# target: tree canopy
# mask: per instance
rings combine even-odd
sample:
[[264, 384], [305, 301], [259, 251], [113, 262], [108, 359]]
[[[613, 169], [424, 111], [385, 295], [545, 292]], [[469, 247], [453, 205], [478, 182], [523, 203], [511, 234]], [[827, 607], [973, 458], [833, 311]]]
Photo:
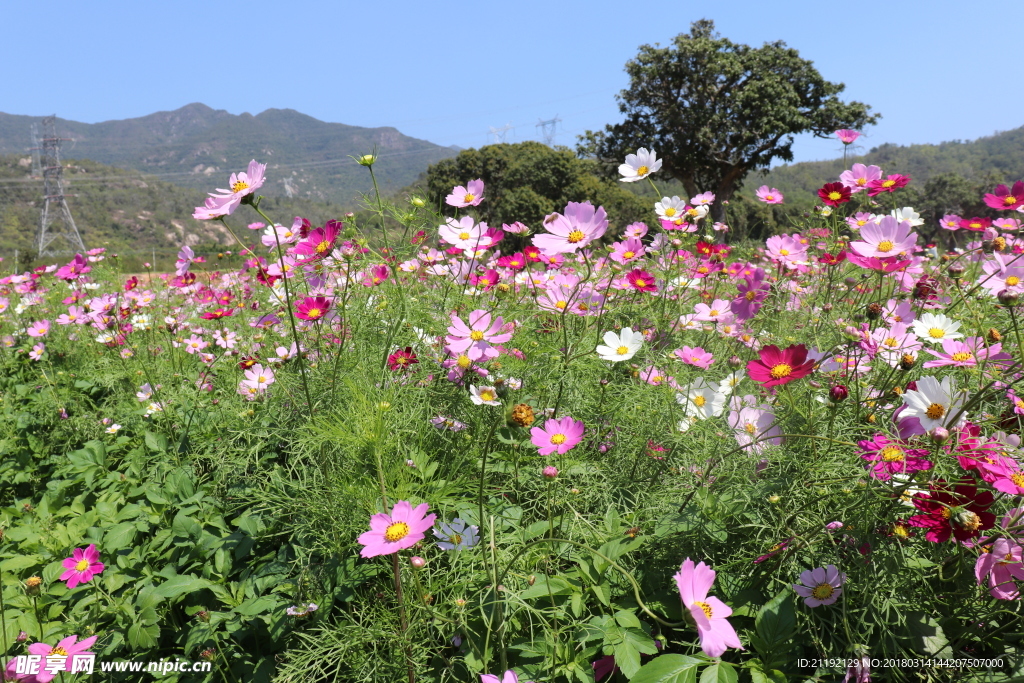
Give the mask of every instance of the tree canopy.
[[778, 41], [756, 48], [722, 39], [709, 19], [693, 22], [690, 32], [678, 35], [669, 47], [642, 45], [636, 58], [625, 65], [631, 84], [616, 97], [625, 120], [599, 132], [589, 131], [580, 138], [579, 154], [600, 159], [607, 171], [616, 168], [626, 154], [642, 147], [655, 150], [663, 161], [663, 172], [680, 181], [690, 195], [712, 190], [718, 198], [712, 215], [721, 218], [721, 200], [729, 200], [749, 172], [766, 167], [775, 159], [792, 161], [793, 135], [808, 132], [824, 138], [840, 128], [860, 128], [878, 120], [868, 105], [858, 102], [844, 103], [837, 96], [846, 86], [826, 81], [809, 60], [801, 59], [797, 51]]
[[456, 186], [477, 178], [485, 182], [484, 201], [477, 208], [480, 220], [496, 226], [519, 221], [537, 231], [546, 215], [563, 210], [569, 201], [590, 201], [596, 206], [604, 206], [613, 225], [623, 226], [635, 221], [651, 220], [654, 214], [648, 203], [618, 184], [601, 177], [595, 161], [579, 159], [567, 148], [554, 149], [538, 142], [529, 141], [521, 143], [488, 145], [478, 149], [463, 150], [456, 157], [442, 160], [430, 166], [427, 172], [427, 192], [433, 205], [443, 207], [445, 197]]

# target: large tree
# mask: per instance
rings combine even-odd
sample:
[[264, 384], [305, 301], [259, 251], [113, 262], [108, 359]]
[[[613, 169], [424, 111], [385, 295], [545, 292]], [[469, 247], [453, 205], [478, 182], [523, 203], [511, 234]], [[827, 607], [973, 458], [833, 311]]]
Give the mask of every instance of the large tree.
[[844, 103], [837, 96], [846, 86], [824, 80], [811, 63], [779, 40], [757, 49], [721, 38], [710, 20], [694, 21], [689, 34], [679, 34], [670, 47], [643, 45], [637, 57], [625, 65], [631, 84], [616, 97], [625, 120], [600, 132], [589, 131], [580, 137], [579, 154], [598, 158], [608, 170], [618, 167], [625, 155], [641, 147], [655, 150], [663, 162], [662, 171], [682, 182], [690, 196], [710, 190], [718, 197], [711, 216], [722, 220], [722, 200], [729, 200], [750, 171], [768, 167], [772, 159], [792, 160], [793, 135], [809, 131], [822, 138], [841, 128], [860, 128], [877, 120], [867, 105], [857, 102]]

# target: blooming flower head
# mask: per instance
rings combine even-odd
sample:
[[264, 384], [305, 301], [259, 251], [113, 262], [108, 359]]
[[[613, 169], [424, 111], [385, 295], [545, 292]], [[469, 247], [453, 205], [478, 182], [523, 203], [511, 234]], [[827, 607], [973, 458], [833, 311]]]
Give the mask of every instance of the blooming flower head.
[[884, 192], [891, 193], [906, 186], [912, 178], [899, 174], [892, 174], [883, 179], [879, 178], [868, 183], [868, 196], [873, 197]]
[[390, 370], [395, 371], [407, 371], [411, 369], [413, 365], [419, 363], [417, 356], [411, 347], [406, 347], [403, 349], [399, 349], [388, 356], [387, 363]]
[[[950, 377], [945, 377], [940, 383], [936, 378], [928, 376], [917, 380], [916, 389], [905, 391], [903, 395], [904, 408], [900, 415], [901, 422], [906, 419], [917, 418], [923, 430], [927, 432], [937, 427], [949, 428], [956, 425], [950, 424], [951, 419], [960, 412], [965, 399], [962, 395], [957, 396]], [[956, 424], [966, 421], [966, 414], [961, 413]]]
[[441, 522], [440, 529], [434, 529], [433, 534], [439, 539], [436, 545], [443, 550], [461, 550], [473, 547], [479, 542], [478, 527], [474, 525], [469, 525], [460, 518], [455, 518], [450, 524]]
[[988, 510], [994, 501], [993, 493], [986, 491], [979, 492], [973, 484], [961, 484], [954, 487], [942, 480], [929, 482], [929, 492], [916, 494], [913, 498], [913, 504], [921, 514], [915, 515], [906, 520], [908, 525], [927, 529], [925, 539], [931, 542], [944, 542], [952, 537], [957, 541], [964, 542], [978, 537], [981, 531], [992, 528], [995, 524], [995, 515]]
[[[338, 221], [331, 220], [326, 223], [324, 227], [310, 231], [304, 240], [294, 247], [293, 253], [298, 256], [302, 256], [308, 259], [319, 259], [329, 256], [333, 250], [335, 242], [339, 233], [341, 232], [342, 224]], [[297, 225], [293, 225], [292, 231], [298, 231]], [[296, 222], [301, 223], [302, 219], [297, 217]]]
[[464, 216], [460, 219], [448, 218], [445, 224], [439, 227], [439, 236], [447, 243], [459, 249], [472, 251], [482, 247], [490, 246], [491, 238], [484, 235], [488, 229], [487, 223], [476, 223], [472, 216]]
[[1024, 548], [1012, 540], [1000, 536], [992, 545], [979, 555], [975, 568], [975, 575], [979, 586], [983, 585], [987, 576], [990, 595], [995, 599], [1014, 600], [1020, 599], [1020, 592], [1016, 581], [1024, 581]]
[[940, 345], [945, 339], [958, 339], [964, 336], [959, 332], [960, 323], [940, 313], [926, 312], [912, 323], [913, 332], [924, 341]]
[[99, 561], [99, 554], [94, 543], [83, 549], [75, 548], [71, 557], [63, 560], [62, 565], [67, 571], [61, 574], [60, 580], [66, 581], [68, 589], [72, 589], [81, 583], [90, 582], [93, 576], [104, 571], [105, 565]]
[[492, 386], [472, 386], [470, 389], [470, 397], [472, 402], [477, 405], [500, 405], [496, 388]]
[[390, 514], [380, 513], [373, 515], [370, 520], [370, 530], [359, 536], [358, 540], [363, 546], [360, 555], [365, 558], [396, 553], [401, 550], [411, 547], [424, 538], [425, 532], [433, 526], [436, 519], [436, 514], [425, 515], [430, 506], [425, 502], [413, 508], [409, 501], [397, 501]]
[[755, 194], [757, 199], [767, 204], [779, 204], [783, 203], [784, 197], [782, 193], [776, 188], [770, 188], [766, 185], [762, 185], [756, 190]]
[[762, 349], [759, 353], [759, 358], [748, 362], [747, 366], [748, 376], [767, 387], [785, 384], [810, 374], [814, 368], [815, 362], [807, 358], [807, 348], [803, 345], [793, 345], [781, 350], [773, 344]]
[[885, 216], [877, 223], [869, 222], [862, 227], [860, 231], [861, 240], [851, 242], [850, 247], [859, 254], [865, 257], [888, 258], [912, 251], [916, 244], [918, 235], [913, 232], [910, 221], [899, 221], [891, 216]]
[[330, 311], [331, 305], [331, 300], [325, 297], [305, 297], [302, 301], [297, 303], [295, 307], [295, 316], [303, 320], [314, 321], [321, 319]]
[[451, 324], [448, 328], [448, 335], [444, 338], [449, 348], [454, 354], [467, 353], [474, 361], [485, 355], [496, 355], [497, 351], [493, 349], [493, 354], [488, 353], [492, 350], [492, 344], [501, 344], [511, 339], [512, 333], [504, 330], [504, 320], [499, 316], [493, 316], [487, 311], [480, 308], [469, 313], [467, 317], [468, 323], [464, 321], [453, 312], [450, 317]]
[[658, 216], [662, 218], [671, 220], [676, 218], [684, 212], [686, 207], [686, 201], [678, 196], [663, 197], [661, 201], [655, 204], [655, 210]]
[[714, 358], [712, 353], [706, 351], [701, 347], [690, 347], [684, 345], [681, 349], [676, 349], [673, 353], [678, 359], [687, 364], [702, 369], [709, 369], [713, 362]]
[[926, 449], [914, 448], [903, 442], [891, 439], [882, 434], [877, 434], [870, 440], [863, 440], [858, 442], [860, 449], [860, 457], [874, 465], [869, 466], [870, 477], [880, 480], [889, 480], [893, 474], [907, 474], [918, 471], [931, 469], [932, 463], [927, 459], [930, 452]]
[[656, 158], [656, 154], [653, 150], [649, 152], [646, 148], [639, 148], [636, 154], [626, 154], [625, 163], [620, 165], [618, 171], [623, 176], [619, 181], [626, 182], [636, 182], [661, 169], [662, 161]]
[[716, 597], [707, 595], [717, 575], [703, 561], [695, 566], [691, 558], [686, 558], [682, 564], [679, 571], [674, 577], [684, 606], [697, 627], [701, 648], [708, 657], [720, 657], [728, 647], [744, 650], [734, 629], [727, 619], [732, 613], [732, 609]]
[[635, 331], [628, 327], [622, 329], [618, 335], [613, 331], [606, 332], [603, 337], [604, 345], [598, 345], [595, 350], [602, 360], [616, 362], [631, 359], [643, 345], [644, 339], [643, 332]]
[[846, 581], [846, 575], [838, 570], [833, 564], [828, 566], [804, 571], [800, 576], [801, 584], [793, 584], [793, 588], [796, 593], [805, 599], [805, 603], [811, 608], [823, 605], [830, 605], [836, 602], [842, 592], [841, 586]]
[[549, 455], [556, 452], [560, 455], [566, 453], [581, 442], [584, 432], [584, 423], [573, 419], [569, 415], [558, 419], [548, 419], [543, 427], [532, 427], [531, 432], [531, 442], [539, 448], [538, 455]]
[[828, 183], [818, 190], [818, 195], [826, 205], [836, 207], [843, 203], [850, 201], [851, 193], [850, 189], [841, 183], [837, 182]]
[[[89, 654], [88, 649], [97, 640], [97, 636], [92, 636], [80, 641], [77, 640], [77, 636], [70, 636], [61, 640], [54, 647], [42, 642], [31, 643], [28, 647], [29, 654], [39, 656], [43, 658], [36, 673], [26, 679], [36, 683], [49, 683], [61, 672], [70, 672], [72, 668], [72, 659], [74, 655]], [[55, 662], [58, 667], [51, 667], [50, 662]]]
[[653, 275], [641, 269], [634, 269], [626, 275], [627, 281], [632, 288], [638, 291], [651, 292], [658, 292], [656, 281]]
[[311, 602], [291, 606], [286, 609], [286, 614], [290, 616], [299, 617], [305, 617], [319, 609], [318, 604]]
[[1002, 184], [996, 187], [994, 193], [985, 195], [984, 200], [989, 207], [999, 210], [1014, 210], [1018, 209], [1024, 205], [1024, 182], [1018, 180], [1013, 184], [1012, 189]]
[[464, 208], [470, 206], [478, 206], [481, 202], [483, 198], [484, 184], [481, 179], [477, 179], [468, 182], [466, 186], [457, 186], [453, 188], [452, 193], [447, 196], [445, 201], [448, 205], [459, 208]]
[[229, 188], [216, 190], [217, 194], [212, 194], [205, 200], [204, 205], [196, 208], [192, 217], [201, 220], [206, 220], [232, 214], [245, 198], [263, 185], [266, 165], [252, 160], [249, 165], [247, 171], [231, 174], [229, 181]]
[[548, 254], [574, 253], [580, 248], [603, 236], [608, 226], [607, 214], [603, 207], [596, 208], [589, 202], [569, 202], [561, 214], [553, 213], [544, 220], [543, 227], [548, 232], [535, 235], [532, 239], [533, 245]]

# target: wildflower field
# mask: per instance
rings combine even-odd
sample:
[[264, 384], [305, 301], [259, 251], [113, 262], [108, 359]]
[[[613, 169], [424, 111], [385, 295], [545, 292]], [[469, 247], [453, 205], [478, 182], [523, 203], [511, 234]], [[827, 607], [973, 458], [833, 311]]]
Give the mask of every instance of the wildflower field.
[[[645, 223], [622, 224], [598, 205], [572, 202], [537, 225], [480, 223], [475, 212], [490, 190], [470, 177], [437, 208], [420, 199], [367, 198], [372, 218], [312, 225], [300, 218], [264, 215], [258, 192], [267, 169], [254, 161], [196, 209], [194, 218], [223, 222], [237, 239], [232, 253], [199, 255], [184, 246], [173, 273], [124, 273], [115, 255], [98, 249], [0, 278], [0, 642], [7, 681], [337, 681], [733, 683], [1024, 680], [1020, 587], [1024, 579], [1024, 470], [1019, 436], [1024, 409], [1022, 315], [1024, 182], [993, 188], [990, 217], [948, 216], [928, 227], [899, 198], [911, 178], [860, 164], [823, 183], [817, 212], [763, 243], [730, 244], [727, 222], [711, 222], [714, 194], [659, 198]], [[208, 671], [140, 674], [99, 664], [172, 659], [211, 663]], [[620, 166], [621, 181], [656, 184], [661, 159], [642, 148]], [[74, 671], [75, 655], [95, 654], [95, 672]], [[759, 188], [762, 203], [783, 203], [785, 189]], [[941, 254], [922, 234], [958, 246]], [[376, 158], [359, 159], [372, 175]]]

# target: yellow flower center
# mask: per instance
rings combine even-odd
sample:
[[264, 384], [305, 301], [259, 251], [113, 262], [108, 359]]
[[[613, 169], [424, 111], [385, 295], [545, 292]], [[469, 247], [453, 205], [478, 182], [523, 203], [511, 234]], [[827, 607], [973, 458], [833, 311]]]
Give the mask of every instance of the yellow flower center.
[[474, 341], [478, 341], [483, 340], [484, 334], [482, 331], [474, 330], [470, 334], [470, 339]]
[[83, 559], [78, 561], [75, 566], [75, 570], [80, 572], [84, 571], [88, 569], [90, 565], [87, 559]]
[[467, 240], [470, 238], [470, 234], [464, 231], [458, 234], [458, 236], [460, 240]]
[[697, 268], [697, 272], [701, 274], [706, 274], [710, 272], [709, 268], [705, 266], [701, 266]]
[[384, 535], [385, 540], [389, 542], [396, 542], [406, 537], [410, 532], [410, 528], [406, 522], [395, 522], [388, 526]]
[[712, 610], [711, 605], [706, 602], [700, 601], [695, 601], [693, 604], [701, 609], [704, 613], [707, 618], [710, 619], [712, 618]]
[[492, 391], [488, 390], [484, 390], [479, 393], [479, 397], [486, 402], [495, 401], [495, 395]]
[[267, 382], [267, 378], [263, 375], [259, 375], [257, 379], [258, 384], [263, 384]]
[[756, 424], [748, 422], [744, 425], [744, 429], [748, 434], [753, 435], [756, 431]]
[[780, 251], [779, 253], [784, 256], [786, 256], [790, 254], [790, 251], [787, 249], [780, 249]]
[[645, 175], [649, 173], [649, 168], [645, 165], [641, 165], [636, 171], [639, 177]]
[[59, 646], [54, 646], [49, 652], [46, 656], [68, 656], [69, 654], [65, 649]]
[[453, 534], [449, 537], [448, 541], [454, 545], [458, 545], [462, 543], [462, 536], [459, 534]]
[[834, 587], [826, 583], [821, 583], [814, 587], [811, 592], [812, 597], [818, 600], [825, 600], [831, 597], [835, 591]]
[[312, 308], [308, 310], [307, 315], [311, 318], [317, 318], [321, 316], [321, 309], [317, 308]]
[[1015, 196], [1010, 195], [1007, 195], [1004, 199], [1004, 204], [1009, 205], [1015, 204], [1017, 200]]
[[834, 201], [838, 201], [842, 196], [841, 192], [835, 191], [831, 191], [828, 196], [830, 200]]
[[898, 340], [894, 337], [887, 337], [883, 342], [884, 345], [894, 349], [898, 344]]
[[893, 528], [893, 533], [897, 536], [904, 539], [909, 538], [909, 531], [904, 525], [900, 524], [896, 524]]
[[882, 187], [887, 188], [894, 186], [896, 183], [896, 181], [887, 179], [888, 180], [883, 181], [882, 186]]
[[567, 306], [567, 302], [563, 300], [559, 300], [559, 301], [555, 303], [555, 307], [560, 310], [564, 310]]
[[665, 216], [670, 217], [674, 216], [676, 213], [676, 209], [673, 207], [669, 207], [664, 210], [664, 212]]
[[927, 410], [925, 411], [925, 415], [930, 419], [937, 420], [942, 418], [946, 413], [946, 407], [938, 403], [931, 403]]
[[958, 352], [951, 355], [953, 361], [960, 362], [965, 362], [971, 360], [972, 354], [968, 352]]
[[629, 348], [626, 346], [619, 346], [616, 350], [617, 355], [625, 355], [629, 352]]
[[702, 395], [698, 395], [692, 398], [694, 404], [699, 407], [703, 407], [706, 403], [706, 398]]
[[631, 251], [627, 251], [623, 252], [622, 257], [627, 260], [630, 259], [634, 258], [635, 254], [635, 252]]
[[471, 193], [468, 193], [464, 195], [464, 202], [466, 203], [470, 203], [474, 201], [476, 196]]
[[903, 461], [905, 458], [903, 450], [895, 446], [889, 445], [882, 449], [880, 453], [883, 461], [888, 462]]
[[647, 285], [646, 281], [642, 279], [638, 278], [635, 282], [635, 286], [638, 287], [646, 287]]
[[754, 301], [756, 297], [756, 292], [752, 290], [748, 290], [744, 295], [744, 298], [748, 301]]
[[766, 195], [765, 199], [768, 201], [772, 201], [774, 198], [774, 196], [769, 194], [770, 195]]
[[885, 253], [887, 253], [892, 250], [894, 246], [893, 242], [887, 240], [883, 240], [877, 245], [876, 250]]
[[793, 370], [791, 366], [784, 363], [773, 366], [770, 371], [770, 374], [773, 379], [781, 379], [790, 376]]
[[559, 445], [563, 444], [566, 440], [566, 436], [560, 433], [556, 433], [550, 437], [550, 442], [555, 445]]
[[935, 339], [940, 339], [944, 337], [945, 333], [944, 329], [936, 327], [932, 327], [928, 331], [929, 336]]
[[1024, 474], [1018, 471], [1010, 475], [1011, 481], [1019, 488], [1024, 488]]
[[857, 179], [856, 180], [856, 184], [861, 187], [865, 186], [867, 182], [867, 178], [859, 178]]
[[232, 192], [236, 193], [248, 188], [249, 188], [249, 184], [243, 181], [238, 181], [232, 185]]
[[317, 244], [314, 250], [318, 253], [323, 253], [327, 251], [331, 245], [328, 241], [324, 240]]
[[472, 362], [470, 358], [467, 355], [463, 354], [457, 358], [457, 364], [460, 368], [465, 369], [469, 368]]
[[585, 237], [584, 233], [581, 230], [575, 229], [571, 231], [567, 237], [567, 241], [574, 244], [582, 241]]
[[1008, 286], [1014, 286], [1020, 283], [1020, 278], [1016, 276], [1008, 276], [1005, 281]]

